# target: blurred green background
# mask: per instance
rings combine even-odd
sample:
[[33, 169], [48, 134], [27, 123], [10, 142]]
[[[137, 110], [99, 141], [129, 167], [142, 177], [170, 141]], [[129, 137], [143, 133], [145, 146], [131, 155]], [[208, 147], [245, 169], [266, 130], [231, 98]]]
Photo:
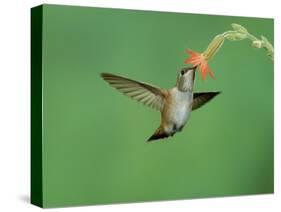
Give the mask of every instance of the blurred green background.
[[231, 28], [230, 23], [237, 23], [243, 25], [254, 35], [265, 35], [273, 43], [273, 19], [218, 16], [109, 9], [66, 6], [44, 5], [43, 10], [43, 195], [44, 207], [131, 202], [255, 194], [273, 192], [273, 63], [266, 55], [264, 49], [253, 49], [248, 41], [226, 42], [218, 53], [209, 63], [217, 80], [213, 80], [208, 76], [204, 82], [198, 74], [196, 78], [195, 91], [223, 91], [213, 101], [193, 113], [185, 129], [171, 138], [152, 143], [145, 143], [160, 123], [160, 113], [144, 106], [119, 93], [100, 78], [100, 72], [111, 72], [167, 88], [174, 87], [178, 71], [187, 65], [183, 62], [188, 56], [184, 51], [189, 48], [202, 53], [214, 36]]

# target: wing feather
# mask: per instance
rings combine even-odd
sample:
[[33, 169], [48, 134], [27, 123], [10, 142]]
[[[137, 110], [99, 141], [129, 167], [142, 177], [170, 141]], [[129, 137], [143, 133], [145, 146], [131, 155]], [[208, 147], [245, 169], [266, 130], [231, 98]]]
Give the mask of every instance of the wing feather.
[[153, 85], [148, 84], [143, 82], [132, 80], [122, 76], [118, 76], [113, 74], [107, 73], [101, 73], [101, 77], [112, 86], [124, 94], [144, 104], [145, 105], [161, 111], [163, 108], [166, 94], [164, 90]]
[[192, 110], [198, 109], [199, 108], [212, 99], [221, 92], [203, 92], [201, 93], [194, 93], [193, 96], [193, 101]]

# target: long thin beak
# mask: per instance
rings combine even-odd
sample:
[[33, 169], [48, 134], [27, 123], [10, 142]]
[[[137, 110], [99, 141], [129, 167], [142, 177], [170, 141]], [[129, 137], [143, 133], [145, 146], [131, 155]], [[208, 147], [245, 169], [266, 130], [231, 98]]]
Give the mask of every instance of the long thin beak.
[[192, 69], [195, 71], [197, 68], [197, 66], [194, 66]]
[[197, 66], [195, 66], [192, 68], [194, 72], [193, 75], [193, 82], [195, 79], [195, 75]]

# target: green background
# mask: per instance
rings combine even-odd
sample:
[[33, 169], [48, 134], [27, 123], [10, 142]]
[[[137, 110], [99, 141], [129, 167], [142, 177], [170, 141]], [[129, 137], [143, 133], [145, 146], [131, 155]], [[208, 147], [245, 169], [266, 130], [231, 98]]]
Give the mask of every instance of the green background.
[[202, 53], [214, 36], [231, 28], [230, 23], [237, 23], [243, 25], [254, 35], [265, 35], [273, 43], [273, 19], [267, 19], [140, 11], [80, 7], [44, 5], [43, 10], [43, 206], [47, 207], [124, 202], [131, 202], [255, 194], [273, 192], [273, 63], [266, 55], [264, 49], [253, 49], [248, 41], [226, 42], [218, 53], [209, 63], [217, 80], [213, 80], [208, 76], [204, 82], [199, 75], [196, 76], [195, 91], [223, 91], [214, 100], [192, 114], [191, 118], [184, 130], [173, 137], [159, 142], [145, 143], [160, 123], [160, 113], [138, 103], [119, 93], [100, 78], [100, 72], [111, 72], [167, 88], [174, 87], [179, 69], [186, 66], [183, 61], [189, 56], [184, 51], [189, 48]]

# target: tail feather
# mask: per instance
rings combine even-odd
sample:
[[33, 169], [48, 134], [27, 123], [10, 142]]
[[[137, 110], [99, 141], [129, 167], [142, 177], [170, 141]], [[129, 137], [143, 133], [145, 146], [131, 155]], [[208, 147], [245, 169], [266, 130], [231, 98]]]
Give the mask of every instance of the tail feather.
[[160, 139], [165, 138], [171, 136], [169, 135], [164, 131], [162, 127], [159, 127], [154, 133], [147, 141], [148, 142], [154, 141]]

